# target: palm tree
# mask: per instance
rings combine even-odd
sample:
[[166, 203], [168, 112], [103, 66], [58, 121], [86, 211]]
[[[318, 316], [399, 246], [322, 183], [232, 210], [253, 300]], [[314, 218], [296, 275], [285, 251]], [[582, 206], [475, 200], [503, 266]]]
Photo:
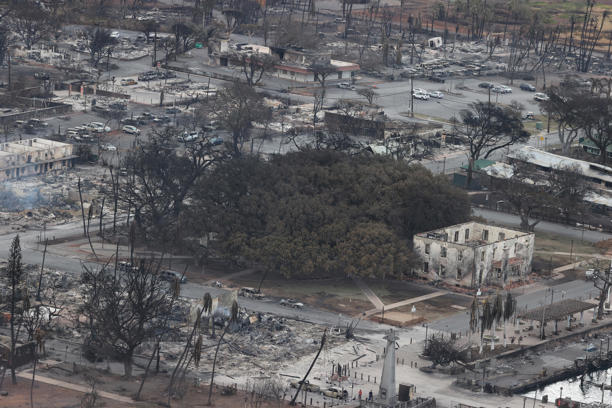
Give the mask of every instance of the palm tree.
[[493, 351], [495, 346], [495, 331], [503, 315], [503, 308], [504, 304], [502, 295], [498, 292], [496, 295], [492, 308], [492, 316], [491, 339], [491, 351]]
[[506, 322], [512, 318], [515, 312], [516, 308], [516, 301], [513, 297], [510, 292], [508, 292], [505, 300], [503, 309], [504, 333], [503, 338], [504, 336], [504, 348], [508, 347], [507, 346], [506, 326]]
[[210, 294], [211, 293], [206, 292], [203, 298], [203, 307], [202, 312], [206, 314], [208, 318], [207, 321], [207, 331], [210, 325], [210, 318], [212, 310], [212, 298]]
[[471, 343], [471, 337], [473, 333], [475, 333], [478, 327], [479, 308], [478, 307], [478, 299], [476, 295], [474, 295], [473, 300], [470, 306], [469, 334], [468, 343]]
[[479, 352], [482, 356], [483, 348], [483, 339], [485, 330], [490, 329], [493, 321], [493, 316], [491, 304], [489, 297], [483, 302], [482, 315], [480, 321], [480, 347]]
[[229, 320], [226, 323], [223, 331], [218, 341], [215, 352], [212, 369], [210, 386], [209, 389], [208, 400], [207, 404], [209, 407], [212, 403], [212, 391], [213, 389], [215, 372], [218, 353], [221, 343], [228, 329], [233, 323], [237, 321], [238, 317], [238, 305], [235, 300], [232, 304]]

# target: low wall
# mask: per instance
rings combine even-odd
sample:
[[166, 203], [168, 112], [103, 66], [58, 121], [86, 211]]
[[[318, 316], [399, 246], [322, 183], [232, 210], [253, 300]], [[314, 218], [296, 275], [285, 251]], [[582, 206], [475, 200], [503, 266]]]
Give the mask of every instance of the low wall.
[[68, 113], [72, 111], [72, 105], [64, 104], [59, 104], [55, 103], [54, 102], [55, 106], [51, 106], [44, 108], [38, 108], [29, 111], [6, 115], [0, 117], [0, 125], [11, 124], [18, 120], [26, 120], [34, 118], [59, 115]]

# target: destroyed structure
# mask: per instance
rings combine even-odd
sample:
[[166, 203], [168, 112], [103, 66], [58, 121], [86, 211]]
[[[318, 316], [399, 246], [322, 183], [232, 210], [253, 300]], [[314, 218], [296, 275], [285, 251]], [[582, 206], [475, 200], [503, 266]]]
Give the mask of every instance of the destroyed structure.
[[443, 280], [450, 283], [473, 287], [484, 285], [504, 286], [510, 282], [524, 279], [526, 275], [530, 273], [534, 247], [535, 234], [521, 231], [473, 222], [469, 222], [432, 231], [416, 234], [413, 239], [414, 250], [420, 257], [422, 261], [420, 271], [424, 276], [432, 280]]
[[1, 181], [62, 170], [73, 167], [74, 160], [77, 156], [73, 155], [73, 146], [70, 144], [39, 138], [30, 139], [5, 143], [0, 144], [0, 179]]
[[[273, 76], [298, 82], [315, 82], [319, 80], [317, 72], [311, 68], [313, 63], [321, 61], [322, 57], [320, 52], [309, 51], [298, 47], [290, 47], [286, 48], [262, 46], [255, 44], [238, 44], [232, 48], [227, 40], [221, 40], [218, 46], [218, 51], [213, 53], [213, 58], [219, 66], [239, 66], [242, 55], [248, 56], [258, 54], [278, 57], [278, 63], [274, 64]], [[325, 56], [324, 60], [329, 70], [325, 74], [330, 82], [351, 80], [360, 69], [359, 65], [355, 63], [337, 60]]]

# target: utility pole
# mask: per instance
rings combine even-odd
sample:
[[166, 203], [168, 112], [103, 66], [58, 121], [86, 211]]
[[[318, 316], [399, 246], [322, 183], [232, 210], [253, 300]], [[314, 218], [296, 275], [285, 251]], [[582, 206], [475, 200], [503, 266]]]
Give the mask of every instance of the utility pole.
[[411, 76], [411, 82], [410, 80], [411, 88], [410, 98], [411, 104], [410, 102], [411, 110], [411, 117], [414, 117], [414, 99], [413, 86], [413, 82], [414, 76]]
[[11, 91], [12, 89], [12, 72], [11, 55], [10, 51], [7, 52], [8, 60], [8, 90]]
[[306, 380], [317, 360], [325, 344], [326, 340], [326, 335], [327, 329], [325, 329], [322, 336], [320, 343], [320, 347], [316, 355], [304, 377], [299, 383], [297, 390], [289, 405], [294, 406], [296, 405], [296, 400], [301, 390], [302, 386], [306, 381]]

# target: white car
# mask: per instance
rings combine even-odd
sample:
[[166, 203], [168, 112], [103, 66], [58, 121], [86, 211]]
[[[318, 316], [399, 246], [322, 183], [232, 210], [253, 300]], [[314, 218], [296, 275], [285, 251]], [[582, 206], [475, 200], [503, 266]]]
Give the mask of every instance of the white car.
[[106, 143], [101, 145], [101, 149], [105, 151], [117, 151], [117, 147], [115, 145], [108, 143]]
[[426, 93], [418, 92], [414, 92], [413, 95], [415, 99], [422, 100], [429, 100], [430, 98], [428, 94]]
[[194, 131], [195, 132], [185, 132], [181, 135], [178, 136], [179, 141], [186, 142], [191, 142], [197, 140], [199, 137], [199, 133]]
[[537, 101], [548, 101], [549, 99], [549, 98], [546, 94], [542, 93], [535, 93], [534, 95], [534, 99]]
[[445, 96], [444, 95], [442, 92], [438, 91], [432, 91], [434, 92], [429, 92], [429, 96], [433, 97], [434, 98], [441, 99]]
[[118, 39], [120, 37], [120, 33], [117, 31], [112, 31], [110, 35], [110, 37], [114, 39]]
[[92, 122], [87, 125], [88, 129], [94, 132], [101, 133], [106, 132], [110, 132], [111, 130], [110, 126], [106, 126], [102, 123], [100, 122]]
[[129, 134], [136, 134], [136, 135], [140, 134], [140, 129], [139, 129], [134, 126], [128, 125], [126, 125], [122, 127], [122, 131]]

